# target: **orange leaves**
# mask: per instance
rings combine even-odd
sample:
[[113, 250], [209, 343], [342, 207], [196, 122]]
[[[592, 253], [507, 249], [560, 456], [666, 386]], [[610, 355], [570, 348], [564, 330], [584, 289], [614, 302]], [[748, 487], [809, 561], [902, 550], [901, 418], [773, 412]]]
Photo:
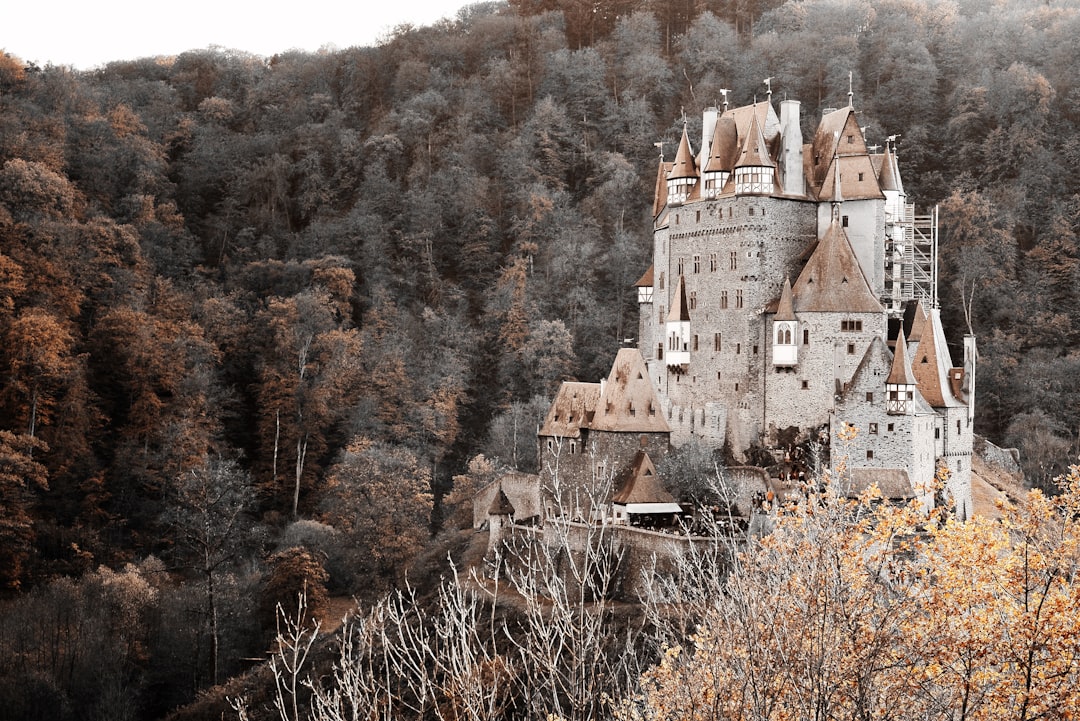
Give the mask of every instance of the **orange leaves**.
[[1001, 523], [978, 518], [964, 523], [923, 516], [917, 504], [900, 509], [822, 495], [791, 508], [779, 517], [775, 533], [741, 553], [719, 596], [712, 600], [692, 651], [670, 651], [642, 680], [641, 706], [624, 708], [621, 718], [680, 719], [793, 719], [824, 718], [1015, 719], [1056, 718], [1080, 704], [1080, 635], [1075, 616], [1080, 604], [1080, 520], [1080, 467], [1061, 480], [1063, 495], [1052, 499], [1033, 491], [1025, 503], [1007, 510]]

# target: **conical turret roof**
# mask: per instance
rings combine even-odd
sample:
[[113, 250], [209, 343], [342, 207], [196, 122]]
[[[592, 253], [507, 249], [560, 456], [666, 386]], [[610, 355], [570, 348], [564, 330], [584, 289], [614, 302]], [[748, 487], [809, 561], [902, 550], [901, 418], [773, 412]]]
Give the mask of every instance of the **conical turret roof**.
[[896, 341], [892, 366], [888, 377], [885, 383], [896, 385], [915, 385], [915, 380], [912, 374], [907, 352], [907, 344], [902, 328]]
[[680, 275], [678, 281], [674, 298], [668, 316], [667, 321], [672, 322], [681, 322], [690, 320], [688, 305], [685, 289], [685, 284], [684, 277]]
[[774, 321], [792, 321], [796, 320], [793, 303], [792, 294], [792, 288], [789, 277], [785, 279], [776, 313]]
[[770, 157], [766, 143], [757, 118], [756, 113], [752, 118], [749, 130], [743, 144], [739, 158], [734, 167], [775, 167], [775, 163]]
[[880, 188], [884, 191], [902, 191], [899, 181], [898, 169], [895, 162], [895, 158], [892, 152], [889, 144], [886, 144], [879, 177]]
[[674, 163], [667, 175], [668, 180], [683, 178], [696, 178], [698, 174], [696, 163], [694, 159], [694, 155], [690, 147], [690, 143], [685, 125], [684, 126], [682, 135]]

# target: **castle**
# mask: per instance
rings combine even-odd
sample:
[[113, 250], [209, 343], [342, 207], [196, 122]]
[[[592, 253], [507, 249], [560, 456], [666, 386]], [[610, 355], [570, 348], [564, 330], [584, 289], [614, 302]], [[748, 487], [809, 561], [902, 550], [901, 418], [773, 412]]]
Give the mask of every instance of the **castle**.
[[[961, 519], [970, 516], [975, 345], [973, 336], [962, 340], [962, 365], [955, 367], [941, 324], [936, 295], [936, 214], [917, 217], [906, 196], [892, 144], [879, 153], [868, 147], [852, 104], [824, 112], [810, 141], [804, 142], [799, 101], [784, 100], [778, 116], [770, 99], [739, 108], [704, 110], [701, 142], [696, 154], [685, 127], [673, 162], [660, 159], [654, 197], [652, 264], [636, 284], [640, 314], [637, 348], [620, 350], [608, 379], [600, 383], [564, 383], [539, 430], [542, 486], [581, 487], [605, 476], [615, 481], [615, 499], [635, 496], [625, 485], [641, 483], [641, 471], [673, 447], [695, 442], [707, 449], [725, 449], [736, 461], [769, 452], [780, 463], [796, 443], [833, 439], [829, 463], [854, 490], [875, 483], [897, 498], [921, 498], [927, 507], [934, 502], [932, 484], [939, 466], [948, 469], [947, 490]], [[843, 423], [857, 430], [843, 448], [835, 441]], [[671, 500], [658, 496], [654, 505], [634, 503], [642, 514]]]

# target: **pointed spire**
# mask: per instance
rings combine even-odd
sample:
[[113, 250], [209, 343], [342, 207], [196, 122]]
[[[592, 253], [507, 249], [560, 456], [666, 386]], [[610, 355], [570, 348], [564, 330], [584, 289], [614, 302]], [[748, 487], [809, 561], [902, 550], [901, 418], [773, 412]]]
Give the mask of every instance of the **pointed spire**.
[[904, 385], [915, 385], [915, 380], [912, 374], [907, 352], [907, 344], [902, 328], [896, 341], [892, 366], [888, 377], [886, 381], [887, 384]]
[[924, 324], [927, 318], [927, 314], [925, 308], [921, 299], [916, 302], [913, 318], [908, 336], [912, 343], [917, 343], [921, 341]]
[[679, 275], [674, 301], [671, 306], [667, 320], [670, 322], [681, 322], [690, 320], [687, 298], [685, 290], [685, 284], [684, 277]]
[[751, 124], [743, 144], [739, 159], [734, 167], [776, 167], [770, 156], [755, 112], [752, 117]]
[[786, 276], [774, 321], [792, 321], [796, 320], [793, 303], [792, 294], [792, 287], [789, 279]]
[[883, 191], [900, 191], [898, 170], [895, 163], [895, 159], [889, 143], [886, 143], [879, 176], [879, 180], [880, 186]]
[[833, 165], [834, 182], [833, 185], [833, 196], [832, 201], [835, 215], [837, 211], [839, 203], [843, 202], [842, 188], [840, 167], [838, 151], [839, 139], [839, 133], [836, 133], [836, 138], [834, 142]]
[[674, 163], [667, 175], [668, 180], [683, 178], [696, 178], [698, 174], [697, 167], [694, 159], [694, 155], [691, 149], [685, 122], [684, 127]]

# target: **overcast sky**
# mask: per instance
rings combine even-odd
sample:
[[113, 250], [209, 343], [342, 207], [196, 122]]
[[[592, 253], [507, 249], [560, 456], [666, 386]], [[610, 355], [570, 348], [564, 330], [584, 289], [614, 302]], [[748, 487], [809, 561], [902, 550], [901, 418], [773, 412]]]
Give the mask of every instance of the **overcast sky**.
[[144, 0], [8, 0], [0, 14], [0, 48], [22, 60], [88, 69], [111, 61], [180, 53], [213, 45], [269, 56], [288, 49], [316, 50], [325, 46], [345, 47], [375, 44], [376, 39], [399, 24], [429, 25], [444, 17], [456, 18], [457, 10], [474, 0], [356, 0], [348, 1], [316, 0], [170, 0], [151, 2]]

